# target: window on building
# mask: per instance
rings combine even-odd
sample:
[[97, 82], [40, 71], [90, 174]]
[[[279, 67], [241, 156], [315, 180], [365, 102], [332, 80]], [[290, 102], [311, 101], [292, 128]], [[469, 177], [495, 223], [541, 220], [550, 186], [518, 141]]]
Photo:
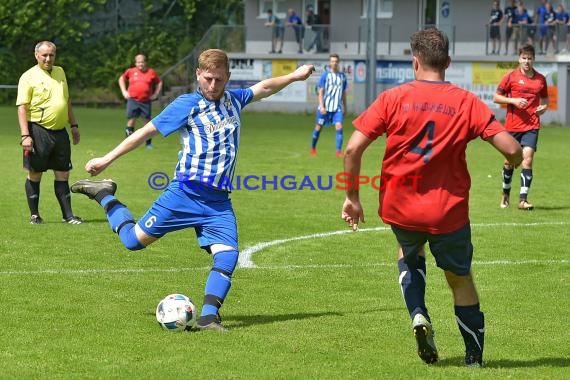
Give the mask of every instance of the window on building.
[[[394, 0], [375, 0], [377, 3], [377, 18], [393, 18], [393, 6]], [[361, 0], [361, 18], [368, 18], [368, 0]]]
[[284, 0], [259, 0], [259, 11], [258, 18], [267, 18], [267, 10], [272, 9], [273, 13], [278, 17], [283, 20], [287, 17], [287, 8]]

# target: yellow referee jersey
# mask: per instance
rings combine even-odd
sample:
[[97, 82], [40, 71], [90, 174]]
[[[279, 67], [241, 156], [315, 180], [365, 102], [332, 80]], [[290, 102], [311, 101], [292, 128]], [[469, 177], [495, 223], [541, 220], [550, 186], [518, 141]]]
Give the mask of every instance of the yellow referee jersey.
[[68, 122], [68, 102], [69, 96], [66, 78], [64, 71], [60, 66], [53, 66], [51, 73], [42, 69], [36, 65], [23, 73], [19, 80], [16, 106], [28, 104], [27, 120], [41, 125], [47, 129], [54, 130], [60, 130], [65, 128]]

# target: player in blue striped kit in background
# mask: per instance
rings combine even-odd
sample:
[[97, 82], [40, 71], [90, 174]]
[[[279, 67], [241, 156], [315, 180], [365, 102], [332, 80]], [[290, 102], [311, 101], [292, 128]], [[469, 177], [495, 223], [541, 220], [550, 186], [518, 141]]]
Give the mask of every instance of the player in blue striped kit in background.
[[85, 169], [93, 176], [97, 175], [119, 157], [131, 151], [153, 136], [159, 133], [165, 137], [175, 132], [179, 132], [182, 146], [173, 180], [140, 220], [136, 223], [131, 213], [114, 195], [117, 187], [112, 180], [93, 181], [89, 180], [78, 181], [71, 186], [71, 192], [84, 194], [100, 203], [114, 232], [118, 234], [124, 246], [130, 250], [140, 250], [170, 232], [187, 228], [194, 228], [201, 248], [213, 256], [213, 265], [206, 281], [203, 307], [196, 327], [201, 330], [228, 331], [221, 323], [219, 311], [231, 287], [231, 278], [238, 261], [238, 241], [236, 219], [229, 195], [230, 185], [234, 175], [241, 125], [240, 112], [248, 104], [274, 94], [293, 82], [306, 80], [314, 70], [314, 65], [302, 65], [290, 74], [263, 80], [247, 89], [225, 90], [230, 77], [228, 56], [223, 50], [209, 49], [200, 54], [196, 71], [198, 91], [178, 97], [159, 114], [142, 128], [136, 131], [103, 157], [94, 158], [86, 164]]
[[347, 107], [346, 95], [347, 83], [346, 75], [340, 71], [340, 59], [337, 53], [329, 55], [329, 63], [330, 67], [321, 77], [318, 84], [318, 105], [316, 113], [316, 124], [313, 132], [310, 155], [316, 156], [316, 146], [323, 126], [328, 125], [334, 125], [336, 132], [336, 157], [342, 157], [343, 134], [342, 125], [344, 113], [346, 113]]

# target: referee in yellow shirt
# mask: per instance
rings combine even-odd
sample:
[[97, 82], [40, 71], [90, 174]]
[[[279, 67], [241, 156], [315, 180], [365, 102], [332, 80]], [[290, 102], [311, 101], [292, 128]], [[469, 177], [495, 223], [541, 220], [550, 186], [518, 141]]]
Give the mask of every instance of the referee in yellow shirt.
[[69, 122], [71, 126], [73, 145], [78, 144], [80, 140], [80, 134], [70, 101], [66, 77], [63, 68], [54, 65], [56, 54], [56, 45], [49, 41], [41, 41], [35, 47], [35, 57], [38, 63], [21, 75], [19, 80], [16, 105], [21, 136], [21, 142], [24, 152], [23, 164], [28, 173], [25, 185], [26, 194], [31, 216], [30, 224], [42, 224], [43, 220], [39, 213], [40, 184], [43, 172], [50, 169], [54, 171], [54, 191], [60, 206], [64, 222], [71, 224], [80, 224], [84, 221], [72, 213], [69, 185], [69, 173], [72, 168], [70, 139], [66, 127]]

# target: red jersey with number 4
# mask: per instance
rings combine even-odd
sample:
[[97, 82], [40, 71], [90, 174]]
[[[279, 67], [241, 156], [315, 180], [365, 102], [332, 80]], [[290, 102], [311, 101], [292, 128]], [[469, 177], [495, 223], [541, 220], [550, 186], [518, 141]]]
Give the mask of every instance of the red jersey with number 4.
[[379, 214], [385, 223], [410, 230], [440, 234], [455, 231], [469, 222], [468, 207], [470, 180], [465, 154], [468, 142], [478, 137], [485, 139], [505, 130], [488, 107], [475, 95], [447, 82], [432, 82], [416, 80], [383, 92], [368, 109], [352, 122], [358, 130], [370, 139], [375, 139], [385, 133], [387, 137], [382, 167]]
[[145, 71], [142, 71], [135, 67], [131, 67], [125, 71], [122, 76], [128, 83], [127, 90], [130, 97], [139, 102], [146, 102], [150, 101], [153, 90], [153, 85], [160, 83], [161, 79], [154, 70], [150, 68]]
[[533, 77], [527, 77], [519, 68], [506, 74], [502, 79], [495, 93], [512, 98], [525, 98], [528, 102], [528, 106], [523, 109], [517, 107], [511, 104], [507, 105], [507, 112], [505, 122], [505, 127], [508, 132], [523, 132], [540, 128], [540, 117], [536, 114], [536, 110], [540, 103], [540, 99], [548, 97], [546, 78], [535, 70]]

